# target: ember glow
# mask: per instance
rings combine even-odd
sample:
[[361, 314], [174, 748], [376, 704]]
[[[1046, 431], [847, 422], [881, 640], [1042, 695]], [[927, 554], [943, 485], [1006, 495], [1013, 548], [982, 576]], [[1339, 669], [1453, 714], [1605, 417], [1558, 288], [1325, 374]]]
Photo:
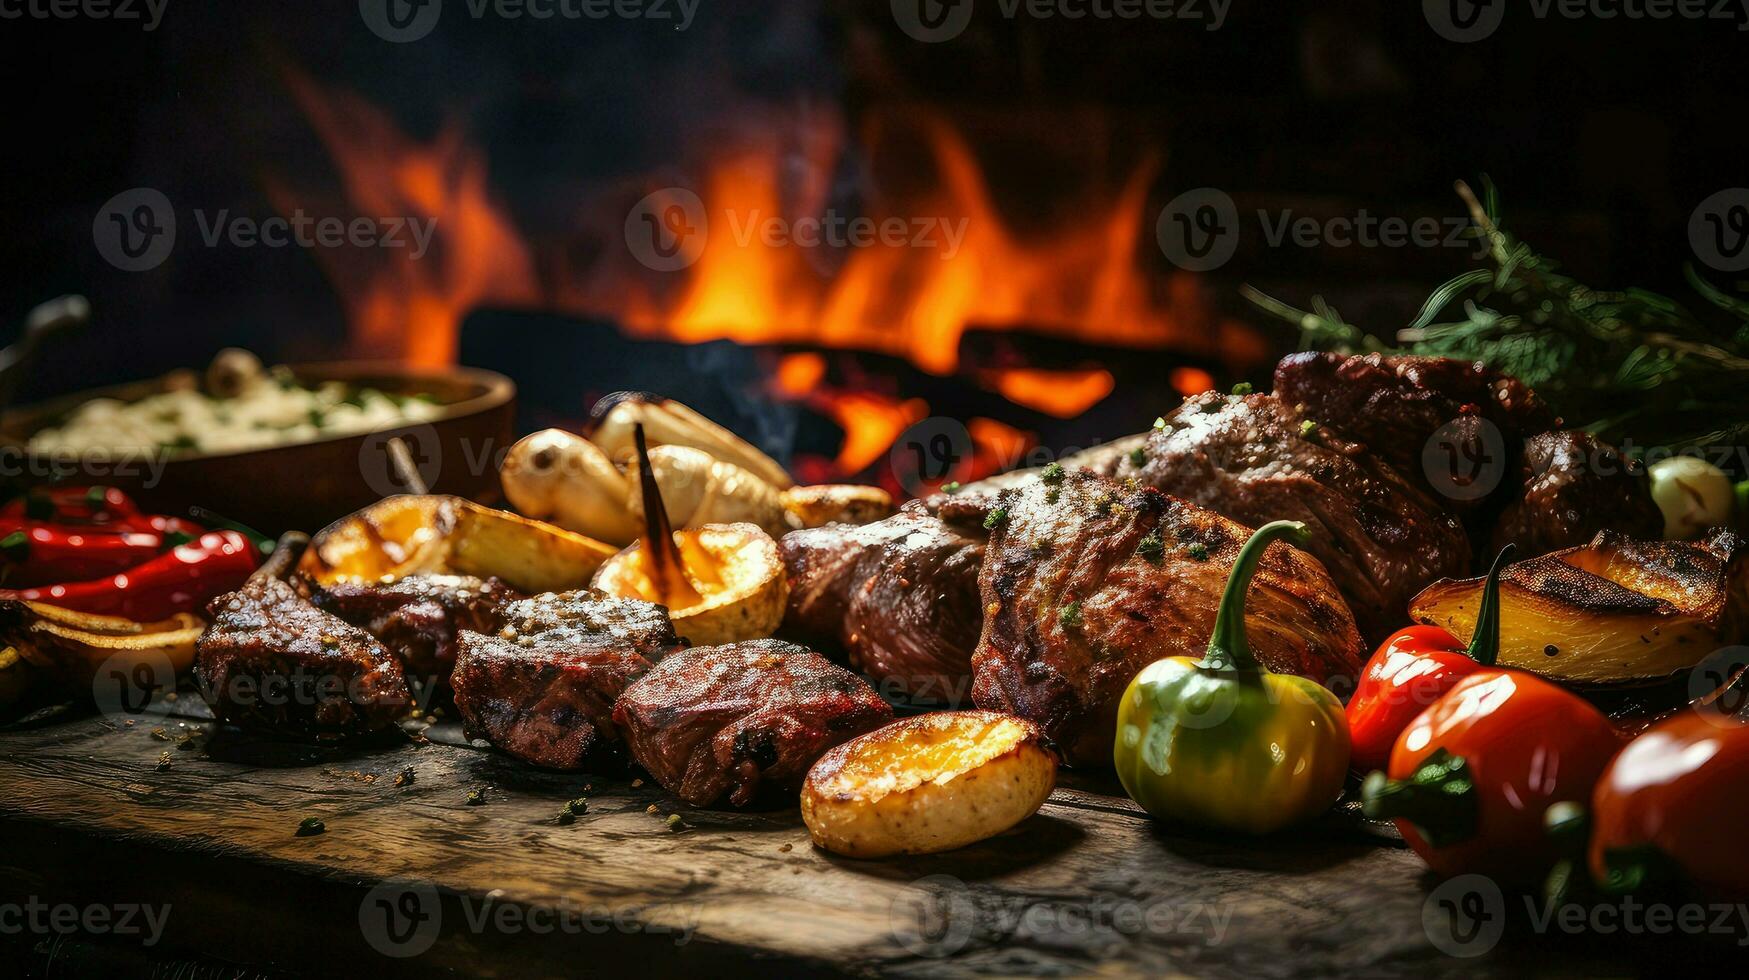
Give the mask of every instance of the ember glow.
[[[696, 260], [680, 270], [651, 274], [625, 248], [624, 208], [579, 217], [579, 240], [596, 243], [589, 269], [575, 269], [567, 249], [531, 244], [493, 194], [487, 160], [451, 125], [427, 143], [408, 137], [382, 110], [292, 70], [287, 83], [332, 155], [343, 203], [270, 177], [275, 206], [345, 215], [405, 215], [436, 219], [432, 254], [416, 262], [404, 254], [317, 250], [347, 309], [355, 354], [437, 366], [454, 362], [461, 320], [478, 307], [529, 309], [610, 320], [630, 337], [699, 342], [726, 339], [745, 344], [870, 352], [901, 357], [929, 375], [957, 376], [1026, 410], [1073, 420], [1110, 396], [1118, 380], [1103, 366], [1011, 363], [962, 364], [962, 338], [972, 329], [1078, 341], [1099, 349], [1167, 350], [1237, 361], [1263, 348], [1246, 327], [1214, 317], [1202, 282], [1189, 274], [1152, 271], [1143, 263], [1153, 248], [1149, 193], [1158, 169], [1151, 159], [1107, 193], [1083, 192], [1071, 217], [1047, 232], [1017, 233], [997, 207], [973, 148], [957, 130], [936, 118], [908, 129], [934, 171], [906, 194], [869, 192], [858, 219], [866, 227], [910, 230], [904, 236], [822, 244], [763, 233], [770, 226], [792, 231], [833, 217], [827, 184], [846, 147], [838, 118], [790, 120], [789, 132], [723, 141], [686, 184], [704, 205], [709, 232]], [[928, 404], [878, 388], [836, 385], [819, 353], [779, 357], [765, 392], [833, 419], [846, 433], [829, 476], [850, 477], [880, 460], [907, 426], [929, 415]], [[1033, 436], [985, 418], [979, 453], [990, 460]], [[858, 144], [872, 159], [884, 135], [877, 120]], [[627, 207], [662, 184], [620, 187]]]

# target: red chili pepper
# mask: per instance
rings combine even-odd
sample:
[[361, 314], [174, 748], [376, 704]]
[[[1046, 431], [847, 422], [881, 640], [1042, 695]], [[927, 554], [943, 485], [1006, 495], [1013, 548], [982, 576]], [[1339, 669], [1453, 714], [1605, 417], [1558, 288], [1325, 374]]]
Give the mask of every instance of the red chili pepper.
[[1499, 576], [1514, 547], [1508, 544], [1498, 555], [1488, 573], [1472, 639], [1467, 649], [1446, 629], [1435, 626], [1410, 626], [1390, 636], [1366, 664], [1355, 692], [1346, 708], [1352, 743], [1351, 766], [1360, 773], [1385, 768], [1398, 737], [1418, 715], [1465, 678], [1494, 666], [1499, 652]]
[[9, 587], [27, 587], [97, 578], [125, 571], [155, 558], [168, 548], [193, 539], [188, 535], [168, 535], [154, 531], [100, 531], [45, 524], [17, 525], [0, 521], [0, 580]]
[[142, 530], [142, 516], [135, 502], [117, 488], [103, 486], [67, 486], [35, 491], [0, 506], [0, 521], [45, 521], [59, 523], [100, 524], [115, 530]]
[[1749, 724], [1711, 707], [1685, 711], [1649, 728], [1619, 753], [1599, 781], [1592, 799], [1589, 865], [1596, 882], [1608, 892], [1630, 892], [1661, 883], [1658, 879], [1672, 873], [1699, 887], [1708, 897], [1735, 902], [1749, 899], [1749, 849], [1743, 848], [1740, 818], [1749, 808]]
[[232, 530], [211, 531], [131, 569], [106, 578], [20, 590], [0, 590], [0, 598], [35, 601], [91, 613], [119, 616], [140, 621], [153, 621], [201, 607], [213, 597], [238, 587], [259, 564], [259, 555], [253, 543], [244, 535]]
[[1405, 839], [1431, 868], [1445, 876], [1475, 871], [1511, 883], [1538, 883], [1561, 854], [1557, 843], [1544, 831], [1544, 813], [1553, 803], [1586, 800], [1622, 741], [1605, 716], [1588, 702], [1557, 685], [1521, 671], [1487, 670], [1472, 674], [1413, 720], [1394, 745], [1388, 774], [1374, 771], [1362, 785], [1363, 810], [1370, 818], [1392, 818]]

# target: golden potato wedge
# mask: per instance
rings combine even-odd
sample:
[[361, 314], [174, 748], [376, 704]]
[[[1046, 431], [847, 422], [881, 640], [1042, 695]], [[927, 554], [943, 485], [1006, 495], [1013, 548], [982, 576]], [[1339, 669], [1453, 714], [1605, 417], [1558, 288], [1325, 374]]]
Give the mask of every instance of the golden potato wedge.
[[815, 844], [840, 855], [862, 858], [940, 852], [964, 846], [1003, 832], [1038, 810], [1055, 785], [1056, 757], [1043, 747], [1041, 731], [1030, 721], [994, 711], [936, 712], [901, 720], [836, 747], [812, 766], [801, 795], [801, 812]]
[[525, 437], [512, 446], [500, 468], [500, 478], [508, 501], [521, 513], [609, 543], [622, 546], [636, 539], [641, 526], [631, 515], [625, 503], [633, 485], [599, 447], [580, 436], [558, 429], [546, 429]]
[[597, 572], [592, 586], [610, 594], [668, 605], [676, 632], [696, 646], [717, 645], [772, 636], [782, 621], [788, 600], [787, 580], [776, 542], [755, 525], [741, 524], [712, 524], [672, 533], [685, 574], [698, 596], [681, 599], [663, 594], [646, 568], [642, 542], [634, 544], [605, 561]]
[[628, 465], [635, 457], [633, 430], [642, 423], [650, 446], [682, 446], [700, 450], [715, 459], [744, 469], [778, 490], [789, 488], [794, 483], [787, 472], [768, 456], [727, 429], [680, 402], [644, 393], [625, 392], [606, 398], [596, 407], [590, 439], [617, 464]]
[[192, 668], [196, 642], [206, 625], [200, 617], [186, 613], [156, 623], [138, 623], [124, 619], [80, 613], [38, 603], [0, 600], [0, 641], [15, 650], [20, 658], [36, 671], [76, 687], [89, 685], [99, 668], [118, 657], [152, 663], [167, 662], [179, 676]]
[[[1634, 540], [1613, 532], [1600, 532], [1591, 543], [1510, 565], [1501, 576], [1501, 648], [1498, 663], [1575, 684], [1609, 684], [1653, 681], [1691, 667], [1719, 648], [1742, 642], [1749, 603], [1749, 584], [1744, 575], [1744, 541], [1733, 532], [1719, 527], [1696, 542]], [[1466, 644], [1473, 631], [1483, 578], [1437, 581], [1412, 600], [1410, 612], [1415, 621], [1444, 627]]]
[[[675, 528], [695, 528], [710, 524], [751, 523], [777, 538], [791, 529], [778, 490], [761, 478], [735, 464], [717, 460], [700, 450], [679, 446], [657, 446], [649, 450], [650, 464], [669, 518]], [[624, 506], [633, 521], [641, 527], [644, 521], [641, 468], [636, 458], [628, 464], [626, 477], [629, 489]]]
[[403, 495], [385, 499], [336, 522], [314, 536], [299, 563], [299, 572], [322, 586], [344, 581], [391, 581], [414, 573], [491, 575], [524, 592], [560, 591], [582, 587], [615, 549], [594, 539], [542, 522], [483, 506], [458, 497], [435, 495]]
[[864, 525], [884, 519], [895, 512], [891, 495], [876, 486], [826, 484], [794, 487], [781, 492], [780, 499], [794, 526], [800, 528], [820, 527], [833, 523]]
[[463, 500], [459, 502], [456, 525], [450, 538], [446, 564], [450, 571], [482, 577], [494, 576], [523, 592], [534, 593], [563, 591], [582, 587], [615, 551], [611, 546], [571, 531]]

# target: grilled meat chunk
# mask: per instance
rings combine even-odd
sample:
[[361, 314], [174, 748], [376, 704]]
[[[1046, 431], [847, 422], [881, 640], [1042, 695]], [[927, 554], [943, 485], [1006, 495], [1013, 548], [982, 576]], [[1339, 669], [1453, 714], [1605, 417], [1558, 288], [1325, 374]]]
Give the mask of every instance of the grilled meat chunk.
[[460, 632], [459, 651], [451, 681], [456, 705], [469, 738], [483, 738], [512, 756], [550, 769], [577, 769], [595, 760], [608, 761], [619, 734], [612, 721], [612, 704], [628, 684], [669, 653], [682, 647], [664, 607], [639, 600], [615, 598], [593, 590], [543, 594], [505, 604], [498, 633], [488, 635], [466, 630]]
[[983, 622], [977, 577], [984, 552], [983, 535], [933, 517], [924, 502], [912, 501], [893, 517], [858, 527], [840, 525], [790, 532], [780, 543], [790, 586], [785, 633], [810, 638], [844, 650], [851, 666], [873, 678], [882, 689], [922, 700], [957, 702], [965, 697], [970, 679], [972, 654]]
[[[1423, 356], [1346, 355], [1324, 352], [1301, 352], [1282, 359], [1275, 370], [1274, 393], [1300, 419], [1310, 419], [1340, 432], [1346, 439], [1362, 443], [1418, 486], [1428, 483], [1422, 454], [1432, 439], [1447, 425], [1464, 418], [1482, 418], [1496, 426], [1506, 451], [1513, 456], [1525, 437], [1555, 428], [1561, 422], [1528, 385], [1476, 362]], [[1453, 502], [1472, 502], [1486, 495], [1485, 489], [1473, 496], [1460, 493]], [[1461, 441], [1468, 432], [1452, 432], [1451, 438]], [[1453, 475], [1440, 472], [1435, 480], [1449, 480]]]
[[389, 584], [342, 582], [317, 591], [311, 596], [315, 605], [374, 635], [399, 657], [407, 674], [417, 682], [447, 685], [456, 658], [458, 631], [495, 632], [501, 606], [515, 597], [515, 593], [496, 579], [483, 580], [468, 576], [430, 574], [409, 576]]
[[1402, 625], [1409, 599], [1434, 580], [1466, 573], [1472, 553], [1462, 525], [1430, 496], [1412, 485], [1362, 446], [1345, 442], [1328, 428], [1302, 425], [1282, 401], [1270, 395], [1224, 396], [1212, 392], [1187, 399], [1148, 439], [1143, 466], [1135, 475], [1141, 483], [1184, 498], [1252, 527], [1274, 520], [1302, 520], [1315, 531], [1308, 549], [1321, 561], [1352, 608], [1364, 636], [1376, 642]]
[[695, 807], [713, 805], [726, 793], [735, 806], [748, 806], [762, 788], [788, 793], [792, 801], [811, 765], [830, 748], [891, 721], [894, 712], [863, 680], [804, 647], [776, 640], [764, 639], [676, 652], [627, 688], [613, 710], [635, 760], [671, 792]]
[[1664, 517], [1651, 496], [1649, 478], [1643, 464], [1623, 456], [1617, 449], [1582, 431], [1553, 431], [1534, 436], [1525, 442], [1521, 472], [1523, 491], [1507, 505], [1493, 531], [1493, 550], [1514, 542], [1525, 559], [1590, 542], [1599, 531], [1614, 530], [1632, 538], [1656, 540], [1663, 536]]
[[[974, 659], [973, 698], [979, 708], [1007, 711], [1035, 721], [1058, 744], [1071, 764], [1110, 764], [1117, 703], [1129, 681], [1147, 664], [1170, 655], [1201, 655], [1208, 642], [1228, 574], [1250, 530], [1210, 511], [1152, 489], [1122, 485], [1085, 471], [1072, 471], [1003, 493], [991, 515], [992, 532], [979, 582], [986, 616]], [[1265, 553], [1250, 594], [1246, 633], [1259, 659], [1271, 669], [1320, 679], [1355, 676], [1364, 651], [1353, 618], [1323, 566], [1307, 553], [1277, 543]]]
[[401, 663], [372, 635], [316, 608], [284, 580], [258, 575], [237, 591], [215, 598], [207, 607], [213, 622], [197, 642], [196, 678], [218, 718], [240, 726], [322, 737], [338, 737], [359, 734], [388, 726], [412, 704]]

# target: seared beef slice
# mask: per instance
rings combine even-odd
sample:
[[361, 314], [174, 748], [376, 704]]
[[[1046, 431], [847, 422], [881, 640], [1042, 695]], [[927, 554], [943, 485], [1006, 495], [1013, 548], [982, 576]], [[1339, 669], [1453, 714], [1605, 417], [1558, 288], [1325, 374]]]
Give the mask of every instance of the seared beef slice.
[[613, 714], [624, 732], [634, 758], [666, 788], [691, 805], [706, 807], [728, 793], [730, 802], [740, 807], [752, 802], [761, 787], [795, 794], [811, 765], [830, 748], [892, 720], [892, 710], [863, 680], [806, 648], [776, 640], [756, 640], [675, 653], [626, 689]]
[[1212, 392], [1188, 399], [1150, 435], [1138, 478], [1141, 483], [1181, 497], [1253, 527], [1276, 520], [1304, 521], [1314, 533], [1306, 548], [1321, 561], [1352, 608], [1364, 636], [1375, 643], [1406, 623], [1407, 601], [1435, 579], [1467, 575], [1472, 551], [1460, 522], [1433, 498], [1410, 484], [1365, 447], [1342, 441], [1330, 428], [1301, 424], [1281, 401], [1270, 395], [1224, 396]]
[[844, 650], [852, 666], [894, 691], [922, 699], [961, 703], [967, 692], [972, 651], [978, 640], [982, 619], [977, 580], [985, 546], [982, 537], [936, 518], [919, 502], [911, 502], [893, 517], [863, 526], [832, 525], [787, 533], [780, 544], [790, 585], [786, 632], [818, 639]]
[[512, 756], [537, 765], [558, 769], [580, 769], [619, 737], [612, 718], [613, 702], [628, 684], [681, 645], [664, 607], [639, 600], [614, 598], [595, 591], [548, 593], [506, 604], [499, 633], [488, 635], [467, 631], [460, 633], [460, 649], [451, 681], [456, 705], [469, 737], [483, 738]]
[[369, 632], [399, 656], [407, 673], [418, 680], [447, 683], [456, 658], [458, 634], [463, 629], [483, 633], [495, 631], [500, 607], [516, 595], [496, 579], [482, 580], [467, 576], [445, 575], [411, 575], [390, 584], [342, 582], [315, 593], [314, 604]]
[[[1251, 530], [1214, 513], [1152, 489], [1126, 486], [1085, 471], [1071, 471], [1002, 493], [989, 519], [993, 529], [979, 581], [986, 617], [974, 661], [973, 698], [979, 708], [1012, 712], [1040, 724], [1073, 764], [1110, 765], [1117, 703], [1132, 677], [1154, 660], [1173, 655], [1201, 656], [1207, 645], [1228, 574]], [[1249, 595], [1247, 634], [1256, 655], [1269, 669], [1323, 679], [1356, 674], [1363, 651], [1352, 616], [1323, 567], [1309, 554], [1279, 543], [1266, 550]]]
[[328, 613], [320, 611], [283, 580], [265, 577], [248, 581], [240, 590], [215, 598], [208, 607], [212, 622], [197, 643], [196, 677], [216, 715], [226, 722], [282, 732], [322, 736], [346, 736], [389, 726], [411, 703], [401, 663], [376, 638]]
[[1599, 531], [1613, 530], [1635, 538], [1657, 540], [1663, 537], [1664, 518], [1651, 495], [1646, 467], [1583, 431], [1557, 431], [1537, 435], [1525, 442], [1521, 474], [1523, 489], [1504, 510], [1493, 532], [1493, 547], [1496, 551], [1506, 543], [1517, 544], [1519, 560], [1589, 543]]

